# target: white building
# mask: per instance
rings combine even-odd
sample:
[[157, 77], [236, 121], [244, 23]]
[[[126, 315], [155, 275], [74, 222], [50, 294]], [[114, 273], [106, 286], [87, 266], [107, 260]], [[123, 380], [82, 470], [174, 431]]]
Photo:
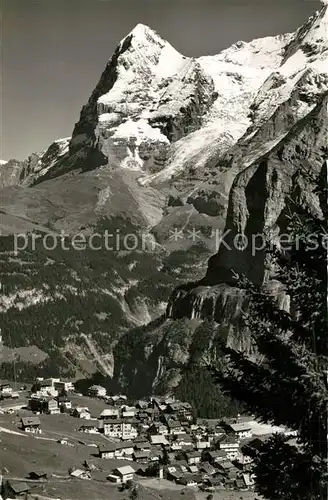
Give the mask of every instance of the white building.
[[246, 422], [247, 423], [240, 423], [230, 424], [229, 427], [232, 433], [233, 431], [234, 435], [236, 435], [237, 438], [243, 440], [243, 439], [247, 439], [252, 437], [252, 433], [251, 426], [250, 424]]
[[239, 443], [238, 438], [230, 436], [222, 436], [224, 437], [220, 438], [218, 442], [220, 450], [224, 450], [226, 453], [228, 460], [233, 460], [238, 456], [239, 452]]
[[211, 445], [209, 439], [198, 439], [195, 446], [197, 450], [201, 450], [210, 449]]
[[89, 422], [82, 425], [79, 429], [80, 432], [91, 434], [97, 434], [98, 432], [98, 421], [92, 421], [92, 423], [89, 419]]
[[120, 438], [125, 440], [128, 439], [135, 439], [138, 435], [137, 422], [133, 420], [119, 419], [108, 419], [104, 421], [103, 427], [104, 431], [104, 434], [109, 437], [116, 438]]
[[169, 441], [167, 440], [165, 436], [161, 435], [151, 435], [150, 438], [151, 444], [154, 445], [160, 445], [165, 446], [169, 445]]
[[100, 417], [101, 419], [110, 418], [118, 419], [120, 415], [120, 411], [118, 407], [116, 407], [112, 406], [112, 407], [104, 409], [100, 415]]
[[89, 420], [91, 417], [89, 409], [86, 407], [77, 407], [73, 410], [72, 414], [73, 416], [81, 419], [85, 419]]
[[51, 378], [47, 379], [37, 378], [36, 381], [37, 385], [41, 388], [35, 393], [42, 397], [48, 397], [46, 396], [56, 397], [58, 396], [58, 392], [55, 388], [54, 386], [55, 382], [59, 381], [59, 379], [55, 379]]
[[136, 409], [135, 407], [123, 406], [121, 409], [122, 418], [134, 418], [136, 413]]
[[134, 473], [135, 473], [134, 469], [130, 466], [123, 466], [125, 467], [120, 467], [113, 470], [112, 474], [108, 477], [108, 479], [114, 482], [121, 483], [125, 483], [134, 479]]

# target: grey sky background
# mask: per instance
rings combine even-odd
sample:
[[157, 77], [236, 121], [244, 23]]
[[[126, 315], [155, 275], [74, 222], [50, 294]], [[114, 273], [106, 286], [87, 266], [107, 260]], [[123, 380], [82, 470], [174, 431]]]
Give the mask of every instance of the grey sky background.
[[293, 31], [321, 6], [318, 0], [0, 0], [2, 15], [2, 93], [0, 158], [7, 159], [12, 158], [23, 159], [33, 152], [46, 149], [55, 139], [71, 135], [75, 123], [78, 119], [82, 105], [87, 101], [105, 66], [120, 40], [139, 22], [149, 25], [184, 55], [193, 56], [217, 53], [238, 40], [248, 41], [254, 38]]

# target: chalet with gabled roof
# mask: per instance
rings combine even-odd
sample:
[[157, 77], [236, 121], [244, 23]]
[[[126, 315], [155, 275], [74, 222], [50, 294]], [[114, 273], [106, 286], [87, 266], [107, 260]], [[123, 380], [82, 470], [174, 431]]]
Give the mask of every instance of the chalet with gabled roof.
[[124, 467], [120, 467], [113, 470], [111, 475], [107, 477], [109, 480], [116, 479], [114, 482], [121, 483], [126, 483], [129, 481], [133, 480], [134, 478], [135, 471], [133, 467], [129, 466], [122, 466]]
[[31, 489], [31, 485], [28, 485], [26, 482], [10, 480], [8, 480], [4, 482], [2, 494], [4, 498], [10, 499], [15, 498], [26, 498]]
[[113, 459], [115, 458], [115, 454], [117, 447], [118, 446], [114, 443], [111, 443], [109, 442], [105, 444], [98, 448], [99, 452], [99, 457], [103, 459]]
[[201, 462], [201, 453], [197, 451], [187, 451], [189, 452], [185, 452], [185, 457], [187, 461], [188, 465], [195, 465]]
[[233, 460], [238, 456], [239, 452], [239, 442], [237, 438], [233, 436], [229, 435], [225, 435], [218, 439], [216, 443], [219, 449], [222, 450], [226, 451], [227, 455], [228, 460]]
[[203, 455], [204, 459], [214, 466], [216, 466], [217, 463], [222, 462], [227, 460], [227, 453], [225, 450], [221, 450], [209, 451], [210, 450], [203, 452]]
[[22, 428], [25, 432], [34, 433], [40, 433], [42, 432], [40, 418], [37, 416], [33, 416], [31, 417], [23, 417], [21, 420], [21, 424]]
[[237, 437], [236, 438], [241, 440], [245, 439], [249, 439], [252, 437], [252, 433], [251, 424], [246, 422], [244, 423], [237, 423], [227, 424], [227, 431], [233, 435]]

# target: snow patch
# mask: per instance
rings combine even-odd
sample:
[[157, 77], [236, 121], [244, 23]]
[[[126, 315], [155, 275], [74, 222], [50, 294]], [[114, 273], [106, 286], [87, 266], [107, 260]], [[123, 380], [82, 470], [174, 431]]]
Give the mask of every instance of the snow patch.
[[155, 74], [158, 79], [165, 79], [174, 74], [179, 72], [183, 67], [185, 63], [185, 58], [169, 44], [167, 43], [163, 49], [159, 58], [158, 64], [155, 69]]
[[150, 126], [146, 119], [142, 118], [134, 122], [132, 119], [128, 119], [126, 122], [121, 124], [116, 130], [112, 138], [131, 138], [135, 139], [135, 145], [138, 146], [145, 141], [158, 142], [156, 141], [163, 142], [169, 144], [169, 140], [161, 132], [159, 128], [154, 128]]

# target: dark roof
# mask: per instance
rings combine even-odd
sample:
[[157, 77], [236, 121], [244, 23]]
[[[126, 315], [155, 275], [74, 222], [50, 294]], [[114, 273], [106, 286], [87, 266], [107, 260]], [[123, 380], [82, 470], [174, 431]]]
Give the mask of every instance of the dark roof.
[[136, 450], [149, 449], [150, 449], [151, 446], [149, 442], [144, 442], [146, 443], [138, 443], [134, 445], [134, 447]]
[[145, 472], [147, 470], [148, 466], [147, 464], [137, 464], [136, 473]]
[[15, 494], [19, 494], [21, 493], [28, 492], [31, 488], [27, 483], [23, 482], [16, 482], [8, 481], [8, 483], [10, 487]]
[[213, 430], [214, 432], [219, 433], [226, 434], [226, 433], [225, 429], [221, 426], [220, 425], [216, 425], [214, 426], [209, 426], [209, 429]]
[[132, 441], [137, 444], [140, 443], [147, 443], [145, 442], [149, 443], [149, 440], [146, 438], [148, 437], [142, 436], [141, 435], [139, 436]]
[[187, 456], [190, 457], [200, 457], [201, 455], [201, 453], [197, 451], [193, 451], [191, 452], [187, 452]]
[[109, 416], [104, 416], [103, 418], [104, 424], [120, 424], [124, 422], [125, 420], [117, 418], [112, 418]]
[[215, 473], [216, 471], [216, 470], [212, 465], [207, 462], [203, 462], [202, 464], [201, 462], [200, 470], [204, 471], [205, 472], [210, 475]]
[[229, 470], [234, 468], [234, 465], [229, 461], [224, 461], [220, 463], [217, 466], [224, 469], [225, 470]]
[[214, 426], [221, 425], [222, 419], [211, 419], [197, 418], [196, 421], [198, 425], [210, 425]]
[[199, 474], [195, 474], [189, 473], [187, 474], [183, 474], [183, 475], [179, 477], [179, 483], [187, 485], [186, 484], [190, 481], [194, 481], [198, 483], [201, 483], [202, 481], [202, 476]]
[[168, 406], [169, 407], [173, 410], [177, 410], [177, 411], [184, 408], [183, 403], [179, 402], [172, 402], [174, 403], [169, 403]]
[[133, 418], [125, 419], [127, 418], [123, 419], [111, 418], [106, 416], [103, 418], [104, 424], [123, 424], [121, 423], [137, 424], [138, 422], [138, 420]]
[[21, 420], [23, 426], [26, 427], [24, 426], [36, 425], [40, 425], [40, 420], [38, 416], [34, 416], [36, 417], [23, 417]]
[[176, 441], [180, 441], [179, 440], [187, 442], [193, 442], [193, 438], [190, 434], [186, 434], [182, 433], [180, 434], [176, 434], [175, 437], [176, 437]]
[[96, 422], [85, 423], [79, 427], [81, 428], [79, 429], [86, 428], [97, 428], [98, 430], [98, 421], [94, 421]]
[[46, 477], [47, 475], [47, 473], [43, 471], [31, 471], [29, 474], [30, 478], [39, 478]]
[[239, 442], [238, 441], [236, 437], [229, 435], [225, 435], [218, 438], [217, 443], [231, 444], [235, 444]]
[[109, 443], [105, 445], [103, 445], [100, 447], [99, 448], [99, 453], [107, 453], [113, 451], [115, 451], [117, 449], [117, 445], [114, 443], [107, 442]]
[[157, 447], [152, 447], [150, 450], [150, 455], [152, 458], [161, 457], [163, 456], [163, 450]]
[[185, 445], [181, 445], [181, 450], [185, 452], [192, 451], [193, 451], [193, 445], [191, 444], [187, 444]]
[[213, 458], [221, 457], [225, 457], [227, 456], [227, 452], [224, 450], [217, 450], [215, 451], [208, 451], [207, 453]]
[[150, 455], [150, 451], [134, 451], [134, 453], [133, 454], [136, 459], [148, 458]]
[[125, 441], [127, 442], [122, 442], [117, 445], [117, 449], [121, 449], [132, 448], [134, 447], [134, 443], [131, 441]]

